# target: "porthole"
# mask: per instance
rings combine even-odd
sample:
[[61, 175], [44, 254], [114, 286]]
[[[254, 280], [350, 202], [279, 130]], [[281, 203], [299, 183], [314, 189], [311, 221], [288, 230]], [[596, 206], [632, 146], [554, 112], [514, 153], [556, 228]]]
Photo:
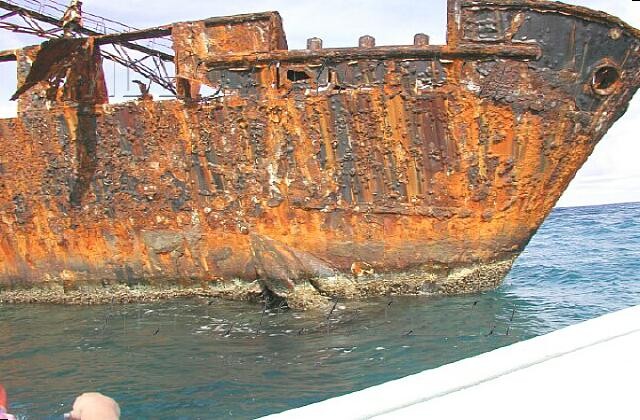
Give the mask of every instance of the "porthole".
[[616, 67], [610, 64], [605, 64], [595, 69], [593, 73], [591, 82], [594, 92], [600, 95], [609, 95], [615, 91], [619, 84], [620, 78], [620, 70]]

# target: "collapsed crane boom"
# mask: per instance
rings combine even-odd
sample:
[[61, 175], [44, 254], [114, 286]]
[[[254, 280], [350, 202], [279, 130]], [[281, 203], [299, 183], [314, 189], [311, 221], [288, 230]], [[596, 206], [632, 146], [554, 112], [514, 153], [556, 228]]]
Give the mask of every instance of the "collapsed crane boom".
[[[125, 28], [125, 32], [108, 34], [83, 26], [77, 28], [76, 32], [80, 35], [94, 37], [96, 45], [112, 45], [112, 51], [101, 50], [101, 55], [105, 58], [120, 64], [141, 75], [172, 93], [176, 93], [174, 82], [167, 72], [163, 62], [173, 62], [175, 58], [172, 54], [153, 48], [137, 44], [133, 41], [162, 38], [171, 34], [171, 27], [161, 27], [140, 31], [123, 24], [117, 23]], [[9, 2], [0, 0], [0, 8], [9, 11], [0, 17], [0, 28], [14, 32], [27, 34], [49, 39], [62, 38], [63, 23], [61, 19], [30, 8], [20, 4], [16, 0]], [[0, 62], [15, 60], [15, 54], [10, 51], [0, 53]], [[125, 49], [131, 50], [144, 55], [143, 57], [132, 57]], [[28, 0], [28, 3], [39, 3], [36, 1]], [[53, 28], [46, 28], [42, 24], [48, 25]], [[16, 21], [16, 17], [22, 20]], [[106, 25], [103, 26], [106, 33]], [[147, 64], [150, 60], [153, 64]]]

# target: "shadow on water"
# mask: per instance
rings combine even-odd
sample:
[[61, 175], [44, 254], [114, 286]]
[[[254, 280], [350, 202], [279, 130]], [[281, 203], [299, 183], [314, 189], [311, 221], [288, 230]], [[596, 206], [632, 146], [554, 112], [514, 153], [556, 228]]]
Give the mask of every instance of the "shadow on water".
[[159, 418], [169, 413], [176, 418], [236, 417], [247, 418], [271, 413], [332, 397], [472, 356], [640, 302], [639, 256], [640, 252], [640, 204], [583, 209], [564, 209], [555, 211], [528, 247], [501, 288], [484, 294], [452, 297], [391, 297], [355, 302], [338, 302], [331, 312], [264, 311], [259, 306], [215, 300], [207, 302], [190, 300], [123, 306], [75, 307], [41, 306], [0, 306], [0, 372], [13, 397], [13, 408], [25, 418], [56, 418], [69, 409], [73, 396], [87, 390], [99, 390], [119, 400], [126, 418]]

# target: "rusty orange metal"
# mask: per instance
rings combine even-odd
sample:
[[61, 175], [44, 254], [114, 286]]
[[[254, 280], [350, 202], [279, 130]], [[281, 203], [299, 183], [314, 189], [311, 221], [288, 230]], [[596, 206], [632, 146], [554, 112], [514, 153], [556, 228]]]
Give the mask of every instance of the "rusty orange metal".
[[[435, 47], [423, 33], [408, 46], [376, 47], [373, 37], [361, 39], [358, 48], [324, 48], [320, 39], [311, 39], [307, 50], [289, 51], [279, 15], [273, 12], [167, 25], [174, 41], [178, 99], [167, 101], [144, 100], [108, 105], [99, 56], [95, 52], [104, 40], [97, 36], [68, 42], [78, 46], [63, 67], [45, 64], [51, 45], [15, 51], [21, 83], [19, 117], [0, 121], [0, 284], [6, 291], [27, 287], [69, 290], [127, 285], [199, 287], [205, 293], [242, 298], [261, 295], [300, 308], [321, 304], [332, 296], [347, 298], [387, 294], [460, 293], [489, 289], [499, 284], [600, 139], [623, 112], [640, 84], [640, 32], [613, 17], [579, 7], [544, 1], [449, 0], [448, 45]], [[202, 84], [217, 90], [215, 97], [201, 98]]]

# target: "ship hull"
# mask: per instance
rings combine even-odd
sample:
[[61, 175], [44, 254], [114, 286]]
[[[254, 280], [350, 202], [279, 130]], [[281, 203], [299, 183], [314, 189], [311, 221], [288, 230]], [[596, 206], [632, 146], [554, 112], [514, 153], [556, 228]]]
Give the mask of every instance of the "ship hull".
[[[638, 84], [638, 37], [612, 22], [535, 9], [529, 1], [515, 11], [509, 6], [474, 9], [476, 2], [452, 2], [450, 21], [461, 15], [463, 24], [449, 28], [450, 49], [466, 44], [537, 42], [541, 49], [537, 58], [461, 55], [378, 56], [328, 61], [313, 56], [272, 67], [248, 60], [242, 69], [211, 63], [205, 79], [224, 88], [224, 95], [205, 102], [177, 100], [158, 102], [143, 100], [120, 105], [82, 104], [60, 105], [44, 112], [24, 112], [18, 118], [0, 121], [0, 147], [3, 193], [0, 202], [0, 284], [5, 291], [26, 288], [62, 290], [108, 289], [119, 286], [197, 287], [204, 293], [241, 298], [264, 296], [301, 308], [318, 305], [332, 297], [348, 298], [394, 294], [453, 294], [485, 290], [498, 285], [605, 132], [622, 115]], [[508, 29], [490, 33], [497, 41], [469, 28], [483, 27], [488, 12]], [[572, 28], [570, 37], [548, 40], [548, 28]]]

